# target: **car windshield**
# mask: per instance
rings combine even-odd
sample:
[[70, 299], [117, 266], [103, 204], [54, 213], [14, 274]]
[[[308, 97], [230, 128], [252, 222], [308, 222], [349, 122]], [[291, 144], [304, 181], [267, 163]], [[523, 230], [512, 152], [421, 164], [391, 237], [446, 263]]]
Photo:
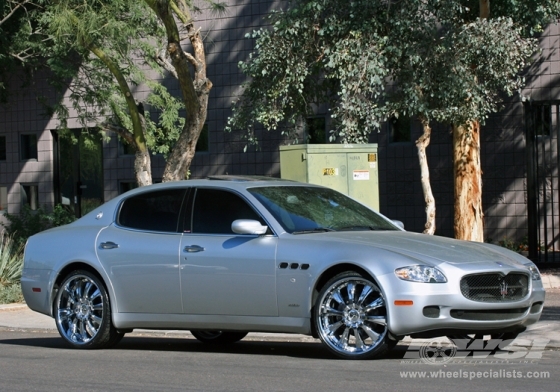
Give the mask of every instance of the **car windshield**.
[[315, 232], [339, 231], [399, 230], [395, 226], [378, 214], [350, 198], [336, 191], [326, 188], [298, 186], [275, 186], [273, 187], [257, 187], [248, 189], [276, 219], [288, 233], [297, 234]]

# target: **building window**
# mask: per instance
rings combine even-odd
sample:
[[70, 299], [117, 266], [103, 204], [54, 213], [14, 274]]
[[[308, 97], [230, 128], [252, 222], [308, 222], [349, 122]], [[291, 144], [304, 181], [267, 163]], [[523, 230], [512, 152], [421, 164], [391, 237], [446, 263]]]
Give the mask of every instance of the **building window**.
[[38, 199], [38, 184], [21, 184], [21, 201], [23, 206], [27, 205], [32, 210], [37, 210], [39, 206]]
[[411, 142], [411, 119], [408, 117], [402, 117], [398, 118], [394, 117], [389, 120], [390, 143], [407, 142]]
[[37, 138], [37, 134], [22, 134], [20, 141], [20, 152], [21, 160], [38, 160]]
[[317, 117], [313, 118], [307, 118], [305, 126], [306, 135], [306, 142], [309, 144], [322, 144], [327, 143], [326, 121], [324, 117]]
[[7, 187], [0, 187], [0, 212], [2, 212], [7, 211]]
[[195, 151], [198, 152], [208, 152], [209, 150], [209, 142], [208, 125], [204, 124], [200, 135], [196, 145]]
[[136, 181], [121, 181], [119, 184], [119, 194], [122, 194], [127, 192], [130, 190], [137, 188], [138, 186]]
[[6, 159], [6, 137], [4, 136], [0, 136], [0, 161], [5, 161]]
[[127, 142], [123, 140], [119, 137], [118, 140], [118, 152], [120, 156], [127, 155], [135, 155], [136, 151], [135, 147]]

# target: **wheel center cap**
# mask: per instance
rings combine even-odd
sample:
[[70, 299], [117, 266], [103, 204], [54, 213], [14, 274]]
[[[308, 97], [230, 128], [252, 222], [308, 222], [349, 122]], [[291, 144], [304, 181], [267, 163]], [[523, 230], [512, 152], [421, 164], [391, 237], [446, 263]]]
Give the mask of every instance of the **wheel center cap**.
[[344, 320], [346, 325], [350, 327], [354, 327], [355, 328], [362, 324], [363, 320], [363, 316], [361, 311], [359, 309], [353, 308], [347, 308], [344, 312]]

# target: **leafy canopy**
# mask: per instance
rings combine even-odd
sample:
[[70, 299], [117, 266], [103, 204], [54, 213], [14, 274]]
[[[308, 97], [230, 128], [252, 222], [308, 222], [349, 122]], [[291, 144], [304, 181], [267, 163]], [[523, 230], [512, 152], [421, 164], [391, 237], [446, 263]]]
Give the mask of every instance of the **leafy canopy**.
[[392, 116], [421, 116], [427, 120], [458, 124], [474, 119], [483, 121], [491, 112], [498, 111], [501, 93], [512, 95], [525, 83], [520, 73], [531, 61], [531, 57], [538, 49], [537, 41], [530, 36], [560, 14], [559, 2], [550, 0], [538, 1], [497, 0], [492, 2], [492, 18], [478, 19], [478, 0], [459, 1], [419, 0], [398, 1], [374, 0], [299, 0], [289, 2], [287, 9], [275, 12], [268, 16], [270, 27], [254, 31], [250, 37], [256, 40], [255, 49], [248, 60], [240, 63], [240, 68], [251, 78], [234, 107], [227, 129], [246, 129], [249, 143], [257, 142], [252, 131], [257, 122], [269, 129], [276, 129], [284, 124], [288, 125], [286, 133], [293, 135], [294, 126], [300, 118], [313, 114], [314, 104], [327, 103], [331, 109], [331, 141], [338, 137], [343, 142], [367, 142], [370, 132], [379, 128], [381, 122]]

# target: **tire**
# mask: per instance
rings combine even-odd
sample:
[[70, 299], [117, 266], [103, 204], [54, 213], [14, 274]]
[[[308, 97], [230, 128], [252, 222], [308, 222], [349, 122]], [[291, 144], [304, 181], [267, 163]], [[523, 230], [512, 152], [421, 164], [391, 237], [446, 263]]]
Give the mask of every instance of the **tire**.
[[396, 345], [396, 341], [389, 339], [388, 335], [386, 302], [380, 288], [369, 278], [359, 273], [351, 271], [338, 274], [327, 283], [321, 290], [314, 308], [314, 320], [319, 337], [329, 351], [341, 358], [348, 359], [369, 359], [381, 357]]
[[208, 344], [230, 344], [235, 343], [243, 339], [248, 333], [246, 332], [217, 331], [215, 330], [194, 330], [190, 332], [195, 338], [201, 342]]
[[101, 280], [91, 272], [84, 270], [75, 270], [65, 278], [58, 291], [55, 299], [54, 310], [55, 322], [60, 335], [71, 347], [82, 349], [97, 349], [110, 347], [118, 343], [124, 335], [116, 330], [112, 324], [111, 307], [108, 294]]

